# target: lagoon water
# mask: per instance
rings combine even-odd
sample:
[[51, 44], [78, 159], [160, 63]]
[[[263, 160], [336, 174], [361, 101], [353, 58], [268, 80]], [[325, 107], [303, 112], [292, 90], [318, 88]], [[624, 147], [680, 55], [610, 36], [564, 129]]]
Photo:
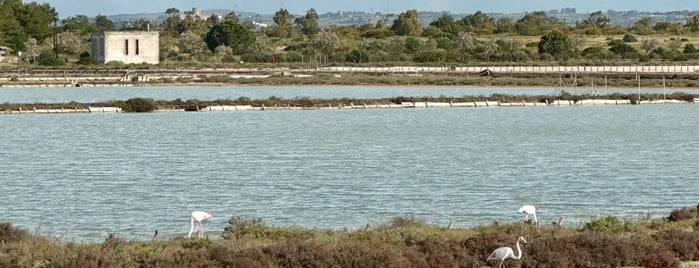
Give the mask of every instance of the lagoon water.
[[[219, 235], [231, 216], [260, 217], [269, 225], [354, 230], [369, 224], [388, 223], [395, 216], [414, 216], [432, 224], [468, 227], [500, 221], [511, 222], [523, 219], [516, 209], [523, 204], [537, 205], [539, 220], [545, 225], [565, 215], [564, 225], [576, 226], [594, 217], [612, 215], [630, 219], [666, 217], [673, 208], [696, 206], [698, 202], [697, 163], [699, 156], [699, 139], [696, 135], [697, 106], [686, 104], [671, 105], [552, 107], [390, 109], [149, 113], [145, 114], [72, 114], [0, 115], [0, 183], [3, 193], [0, 202], [0, 221], [8, 221], [21, 228], [74, 241], [102, 241], [109, 231], [127, 239], [148, 240], [156, 229], [163, 238], [187, 235], [191, 210], [206, 210], [215, 216], [204, 224], [208, 234]], [[61, 99], [45, 88], [42, 95], [23, 97], [29, 102]], [[309, 96], [309, 92], [280, 93], [270, 88], [259, 96]], [[423, 88], [407, 88], [391, 95], [411, 96], [413, 90], [424, 96], [435, 95]], [[230, 95], [210, 98], [191, 96], [199, 99], [238, 98]], [[0, 102], [8, 101], [7, 95], [0, 88]], [[202, 88], [175, 88], [185, 93]], [[374, 87], [376, 91], [401, 89]], [[94, 97], [84, 93], [82, 101]], [[16, 95], [10, 102], [18, 102]]]

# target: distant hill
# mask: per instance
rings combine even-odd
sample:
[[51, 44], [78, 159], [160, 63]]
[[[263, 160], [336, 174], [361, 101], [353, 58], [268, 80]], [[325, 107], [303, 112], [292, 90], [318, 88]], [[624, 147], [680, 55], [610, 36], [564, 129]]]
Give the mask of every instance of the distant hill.
[[[643, 18], [648, 17], [652, 18], [655, 22], [663, 22], [682, 23], [698, 12], [688, 10], [668, 12], [615, 11], [609, 10], [604, 12], [606, 16], [610, 19], [612, 24], [624, 27], [629, 27], [635, 22]], [[390, 25], [398, 14], [384, 14], [380, 12], [346, 11], [338, 11], [319, 14], [319, 22], [320, 26], [335, 25], [341, 26], [348, 25], [376, 24], [379, 20]], [[548, 16], [555, 17], [569, 25], [573, 25], [586, 19], [589, 17], [589, 13], [577, 13], [574, 8], [565, 8], [558, 10], [553, 10], [545, 11]], [[160, 13], [147, 13], [127, 14], [109, 15], [106, 17], [115, 22], [128, 22], [143, 19], [151, 21], [162, 21], [166, 19], [166, 15], [164, 12]], [[273, 25], [273, 14], [263, 14], [241, 11], [235, 11], [239, 18], [244, 21], [253, 21]], [[445, 13], [450, 14], [457, 20], [472, 14], [452, 14], [448, 12], [419, 12], [421, 23], [426, 26], [440, 17]], [[527, 13], [513, 13], [509, 14], [497, 13], [486, 13], [490, 16], [496, 19], [503, 17], [507, 17], [517, 20]], [[212, 10], [202, 10], [202, 14], [215, 14], [220, 16], [224, 16], [234, 11], [228, 9], [216, 9]], [[300, 17], [306, 14], [293, 14], [294, 17]]]

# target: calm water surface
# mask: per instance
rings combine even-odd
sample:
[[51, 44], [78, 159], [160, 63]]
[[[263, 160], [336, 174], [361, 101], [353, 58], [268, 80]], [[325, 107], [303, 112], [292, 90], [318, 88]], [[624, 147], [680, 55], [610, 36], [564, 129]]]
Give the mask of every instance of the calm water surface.
[[649, 212], [654, 217], [665, 217], [674, 208], [697, 205], [696, 165], [699, 158], [695, 105], [647, 105], [633, 106], [390, 109], [122, 114], [0, 115], [0, 126], [3, 130], [0, 142], [0, 181], [4, 194], [0, 201], [0, 221], [10, 221], [16, 226], [74, 241], [102, 241], [109, 231], [127, 239], [148, 240], [156, 228], [162, 237], [185, 236], [189, 229], [188, 214], [194, 210], [206, 210], [215, 216], [204, 225], [209, 233], [219, 235], [232, 215], [261, 217], [269, 225], [337, 229], [358, 229], [369, 223], [385, 223], [395, 216], [414, 216], [435, 224], [467, 227], [499, 221], [511, 222], [522, 219], [516, 208], [524, 204], [537, 205], [540, 222], [547, 224], [565, 215], [567, 225], [580, 224], [597, 215], [614, 215], [635, 220]]

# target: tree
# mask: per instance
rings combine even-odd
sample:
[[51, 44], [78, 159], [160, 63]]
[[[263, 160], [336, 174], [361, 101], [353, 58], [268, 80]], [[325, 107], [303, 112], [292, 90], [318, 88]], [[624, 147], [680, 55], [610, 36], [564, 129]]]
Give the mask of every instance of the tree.
[[521, 35], [531, 36], [535, 35], [539, 35], [544, 33], [548, 31], [556, 24], [558, 24], [558, 19], [553, 17], [549, 17], [542, 11], [537, 11], [532, 13], [528, 13], [522, 18], [515, 23], [515, 28], [517, 33]]
[[39, 55], [37, 61], [39, 65], [46, 66], [60, 66], [64, 64], [65, 62], [56, 56], [54, 52], [50, 50], [43, 50]]
[[491, 56], [497, 52], [498, 52], [499, 47], [496, 43], [491, 40], [483, 40], [485, 41], [481, 41], [477, 42], [476, 47], [476, 51], [480, 52], [483, 56], [483, 60], [487, 61], [491, 61]]
[[461, 31], [461, 27], [454, 20], [452, 16], [448, 14], [443, 14], [442, 16], [430, 24], [430, 26], [436, 27], [438, 29], [442, 32], [447, 33], [454, 37]]
[[277, 26], [270, 31], [270, 36], [275, 36], [283, 38], [290, 37], [292, 34], [292, 28], [291, 21], [293, 21], [293, 16], [285, 9], [281, 9], [274, 14], [273, 20]]
[[516, 30], [515, 28], [515, 24], [512, 19], [506, 17], [502, 17], [497, 20], [496, 25], [495, 33], [500, 34], [514, 34]]
[[655, 32], [659, 33], [670, 34], [681, 34], [682, 30], [682, 26], [680, 23], [664, 22], [657, 22], [652, 28]]
[[168, 8], [165, 12], [167, 18], [162, 22], [161, 26], [163, 30], [162, 31], [167, 33], [171, 36], [175, 36], [179, 35], [180, 31], [178, 27], [180, 27], [182, 20], [180, 16], [180, 11], [175, 8]]
[[335, 33], [328, 31], [320, 31], [315, 35], [313, 44], [315, 48], [323, 54], [331, 58], [339, 41], [339, 39]]
[[256, 58], [256, 60], [262, 62], [267, 61], [266, 56], [272, 51], [271, 46], [272, 40], [271, 42], [270, 38], [263, 34], [260, 34], [255, 36], [255, 40], [254, 41], [251, 45], [251, 50], [252, 54], [255, 54]]
[[151, 22], [144, 19], [139, 19], [130, 24], [131, 25], [126, 29], [130, 30], [135, 31], [147, 31], [151, 29]]
[[96, 30], [101, 31], [113, 31], [114, 29], [114, 23], [105, 16], [103, 15], [97, 15], [95, 18], [94, 26]]
[[179, 16], [180, 12], [180, 10], [176, 8], [173, 7], [171, 8], [166, 9], [165, 14], [169, 17], [175, 16]]
[[305, 16], [296, 19], [295, 22], [300, 28], [302, 33], [306, 35], [313, 35], [319, 32], [320, 28], [318, 24], [319, 16], [314, 8], [312, 8], [307, 11]]
[[197, 56], [203, 53], [205, 48], [205, 44], [202, 37], [190, 31], [186, 31], [182, 33], [179, 39], [179, 43], [180, 51], [191, 54], [193, 56]]
[[61, 26], [63, 31], [74, 32], [80, 35], [85, 35], [89, 34], [93, 31], [93, 27], [90, 22], [88, 17], [84, 15], [75, 15], [77, 16], [72, 16], [65, 19], [61, 21]]
[[57, 52], [72, 55], [76, 55], [81, 51], [81, 47], [82, 43], [80, 38], [77, 34], [70, 32], [63, 32], [58, 34], [57, 43]]
[[58, 19], [58, 14], [53, 7], [46, 3], [40, 4], [33, 2], [29, 3], [25, 4], [18, 10], [14, 10], [17, 21], [20, 23], [29, 37], [32, 37], [38, 40], [43, 40], [53, 35], [53, 21]]
[[645, 53], [647, 56], [651, 51], [655, 50], [659, 45], [659, 42], [655, 39], [643, 39], [641, 42], [641, 49], [646, 52]]
[[224, 45], [230, 47], [235, 53], [241, 53], [245, 51], [249, 48], [253, 41], [252, 33], [238, 23], [233, 21], [225, 21], [213, 26], [206, 35], [205, 41], [209, 49], [213, 52], [219, 46]]
[[29, 62], [35, 62], [36, 58], [39, 54], [40, 47], [37, 40], [33, 38], [28, 38], [25, 45], [26, 49], [26, 57]]
[[477, 13], [465, 16], [461, 21], [468, 32], [479, 35], [486, 34], [492, 34], [496, 28], [495, 24], [495, 20], [484, 13], [480, 11], [475, 12]]
[[610, 27], [612, 21], [601, 11], [597, 11], [590, 14], [588, 18], [582, 22], [577, 24], [577, 28], [582, 29], [586, 35], [598, 35], [602, 34], [606, 29]]
[[407, 36], [420, 36], [423, 30], [422, 26], [419, 21], [418, 10], [412, 9], [400, 14], [391, 27], [391, 29], [396, 35]]
[[[211, 16], [206, 19], [206, 25], [209, 29], [215, 25], [221, 22], [221, 18], [220, 20], [219, 16]], [[237, 16], [236, 17], [237, 19]]]
[[553, 30], [542, 36], [538, 44], [538, 52], [542, 54], [546, 53], [560, 59], [565, 60], [569, 56], [569, 52], [572, 46], [568, 37], [568, 36], [559, 30]]
[[600, 29], [609, 27], [611, 24], [611, 20], [601, 11], [598, 11], [591, 13], [588, 18], [582, 22], [582, 26], [589, 27], [600, 28]]
[[389, 42], [386, 48], [392, 59], [392, 61], [397, 61], [402, 58], [405, 48], [405, 43], [404, 41], [399, 39], [400, 38], [393, 37]]
[[206, 21], [197, 16], [191, 16], [187, 15], [184, 19], [180, 21], [176, 28], [179, 34], [181, 34], [187, 31], [191, 32], [197, 35], [202, 35], [206, 33], [209, 29], [208, 25], [207, 25]]
[[53, 23], [58, 17], [58, 13], [47, 3], [39, 4], [33, 1], [25, 4], [20, 0], [0, 0], [0, 40], [11, 48], [16, 51], [20, 51], [24, 49], [24, 44], [30, 37], [41, 41], [53, 35]]
[[288, 10], [282, 8], [274, 14], [273, 20], [277, 26], [288, 26], [290, 25], [292, 20], [293, 20], [293, 16], [288, 12]]
[[25, 46], [25, 42], [27, 42], [28, 38], [27, 34], [24, 29], [21, 25], [14, 17], [12, 10], [5, 4], [0, 1], [0, 42], [7, 45], [15, 51], [20, 51], [24, 50]]
[[[240, 20], [237, 14], [233, 11], [224, 16], [223, 19], [225, 21], [234, 21], [239, 23], [240, 21]], [[218, 17], [216, 16], [210, 16], [213, 17]]]
[[475, 42], [473, 37], [467, 32], [460, 32], [457, 39], [457, 45], [456, 43], [457, 49], [461, 55], [461, 61], [465, 61], [466, 59], [466, 55], [467, 55], [475, 49]]
[[389, 37], [393, 35], [393, 34], [389, 28], [385, 26], [380, 21], [374, 26], [370, 24], [365, 24], [363, 25], [358, 29], [360, 33], [360, 36], [366, 38], [377, 38], [379, 39]]
[[652, 26], [651, 28], [652, 22], [652, 18], [648, 17], [645, 17], [635, 22], [629, 30], [633, 32], [640, 35], [649, 35], [653, 33]]
[[689, 18], [688, 18], [686, 23], [683, 27], [694, 33], [699, 32], [699, 14], [697, 14], [693, 16]]
[[424, 48], [424, 44], [418, 39], [414, 37], [409, 37], [405, 39], [404, 44], [405, 50], [408, 54], [409, 53], [413, 54], [423, 49]]

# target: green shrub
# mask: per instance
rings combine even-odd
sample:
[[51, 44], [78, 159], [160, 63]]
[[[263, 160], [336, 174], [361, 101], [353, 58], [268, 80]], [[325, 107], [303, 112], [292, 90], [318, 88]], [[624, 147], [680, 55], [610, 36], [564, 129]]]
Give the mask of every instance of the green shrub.
[[126, 101], [127, 107], [124, 111], [125, 112], [151, 112], [155, 110], [157, 108], [153, 99], [147, 98], [133, 98]]
[[39, 55], [37, 59], [38, 64], [42, 66], [61, 66], [65, 64], [65, 62], [58, 57], [57, 57], [53, 51], [49, 50], [43, 50]]
[[224, 233], [221, 235], [225, 239], [232, 239], [239, 240], [244, 237], [257, 238], [266, 238], [266, 231], [267, 227], [261, 218], [254, 217], [234, 216], [229, 219], [228, 224], [224, 229]]
[[604, 233], [617, 234], [621, 233], [624, 229], [624, 225], [617, 217], [613, 216], [606, 216], [608, 217], [594, 219], [590, 222], [583, 224], [582, 230], [599, 232]]
[[77, 64], [84, 65], [93, 65], [97, 63], [95, 59], [87, 52], [84, 52], [80, 54], [79, 59], [77, 62]]
[[634, 42], [638, 42], [638, 40], [634, 35], [630, 34], [626, 34], [623, 38], [622, 40], [625, 42], [629, 43]]

